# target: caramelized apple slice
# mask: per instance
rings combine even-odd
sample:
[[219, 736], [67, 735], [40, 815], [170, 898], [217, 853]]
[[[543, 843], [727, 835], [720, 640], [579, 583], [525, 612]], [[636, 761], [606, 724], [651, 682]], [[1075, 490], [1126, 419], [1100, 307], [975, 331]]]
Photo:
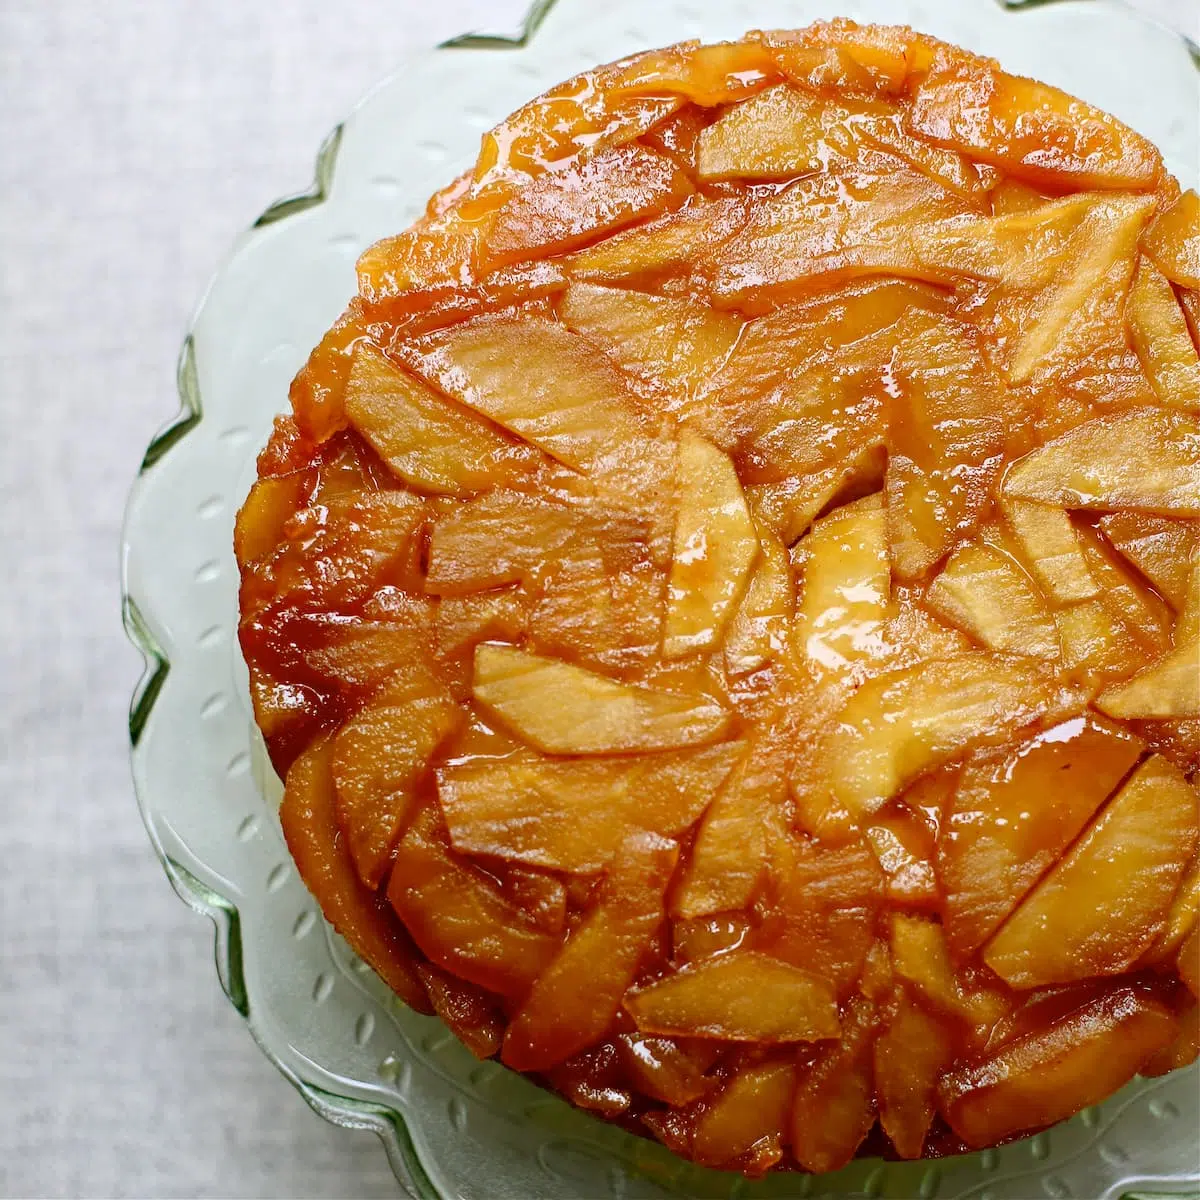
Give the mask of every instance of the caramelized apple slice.
[[1170, 906], [1163, 930], [1145, 955], [1145, 962], [1156, 964], [1176, 957], [1181, 946], [1193, 928], [1200, 920], [1200, 855], [1192, 863]]
[[1113, 685], [1096, 699], [1096, 706], [1112, 717], [1125, 720], [1162, 719], [1200, 716], [1200, 642], [1194, 638], [1177, 646], [1123, 684]]
[[[1149, 197], [1101, 197], [1086, 208], [1062, 249], [1054, 276], [1042, 284], [1029, 305], [1018, 304], [1024, 311], [1007, 357], [1009, 381], [1018, 385], [1063, 362], [1075, 365], [1109, 336], [1114, 318], [1119, 320], [1131, 282], [1138, 240], [1154, 207]], [[1125, 351], [1125, 338], [1120, 337], [1120, 349]], [[1036, 252], [1031, 245], [1024, 252]]]
[[571, 278], [604, 282], [625, 281], [647, 287], [687, 274], [694, 256], [706, 248], [720, 245], [745, 224], [750, 211], [743, 197], [722, 197], [712, 200], [694, 199], [683, 207], [643, 226], [628, 230], [571, 256], [564, 264]]
[[652, 937], [663, 920], [663, 898], [677, 860], [678, 846], [651, 833], [639, 832], [628, 837], [622, 844], [592, 905], [551, 963], [541, 973], [505, 1033], [503, 1059], [510, 1066], [523, 1071], [544, 1070], [568, 1058], [597, 1041], [608, 1031]]
[[692, 751], [677, 751], [652, 756], [591, 761], [531, 759], [478, 761], [444, 767], [438, 771], [438, 791], [452, 842], [457, 850], [571, 873], [590, 874], [605, 869], [631, 830], [643, 829], [665, 835], [681, 833], [699, 819], [741, 755], [744, 747], [736, 743]]
[[878, 809], [919, 775], [944, 763], [969, 746], [993, 745], [1008, 740], [1018, 729], [1059, 711], [1071, 699], [1058, 695], [1052, 677], [1033, 660], [969, 653], [925, 663], [870, 679], [850, 698], [830, 730], [792, 778], [792, 786], [798, 802], [810, 811], [844, 812], [854, 823]]
[[301, 470], [282, 475], [261, 477], [256, 480], [237, 515], [234, 530], [234, 548], [238, 563], [242, 568], [271, 554], [286, 538], [285, 528], [298, 511], [307, 508], [316, 482], [316, 472]]
[[704, 1074], [705, 1056], [689, 1053], [678, 1040], [631, 1033], [618, 1035], [616, 1043], [624, 1067], [637, 1090], [674, 1108], [681, 1108], [705, 1095], [716, 1082]]
[[454, 854], [448, 843], [435, 805], [420, 812], [396, 848], [387, 896], [415, 941], [431, 961], [456, 976], [503, 996], [521, 997], [554, 956], [560, 939], [539, 931], [520, 910], [505, 899], [489, 877]]
[[1148, 654], [1161, 654], [1170, 646], [1173, 620], [1171, 611], [1161, 598], [1138, 577], [1112, 548], [1095, 528], [1081, 523], [1077, 531], [1080, 545], [1089, 568], [1100, 589], [1101, 600], [1136, 638]]
[[943, 925], [911, 914], [893, 913], [891, 920], [891, 944], [893, 969], [896, 977], [907, 982], [918, 996], [938, 1013], [989, 1029], [1011, 1005], [997, 987], [968, 986], [951, 963]]
[[1091, 826], [1012, 915], [985, 948], [983, 958], [1010, 986], [1025, 988], [1123, 972], [1135, 963], [1162, 930], [1169, 907], [1197, 844], [1197, 794], [1174, 765], [1156, 755], [1139, 768]]
[[956, 538], [972, 530], [990, 497], [991, 485], [1000, 466], [1005, 434], [1001, 415], [1006, 404], [1003, 383], [988, 360], [977, 332], [962, 322], [920, 314], [901, 326], [904, 338], [893, 359], [888, 420], [889, 456], [886, 485], [888, 533], [892, 565], [901, 578], [918, 578], [939, 560]]
[[516, 641], [525, 630], [528, 617], [528, 599], [518, 588], [503, 588], [460, 596], [443, 596], [438, 603], [435, 620], [438, 656], [444, 660], [467, 652], [473, 657], [474, 647], [482, 641], [495, 640]]
[[932, 832], [925, 822], [910, 814], [897, 814], [881, 818], [865, 830], [865, 835], [887, 877], [885, 896], [891, 905], [937, 912], [941, 908], [942, 898], [934, 868], [935, 842]]
[[679, 447], [681, 492], [674, 537], [674, 554], [668, 588], [663, 653], [669, 659], [717, 646], [745, 591], [759, 550], [758, 535], [748, 511], [736, 471], [728, 456], [701, 437], [684, 428]]
[[705, 107], [740, 102], [779, 78], [779, 70], [772, 56], [760, 45], [746, 41], [702, 45], [685, 43], [637, 56], [613, 84], [616, 94], [647, 96], [678, 95]]
[[910, 72], [927, 69], [933, 43], [905, 26], [862, 25], [845, 18], [817, 22], [803, 30], [768, 31], [750, 35], [770, 48], [776, 60], [789, 79], [812, 90], [873, 94], [898, 94], [903, 90]]
[[1200, 547], [1200, 523], [1176, 520], [1134, 512], [1117, 512], [1101, 517], [1100, 527], [1108, 539], [1153, 585], [1177, 611], [1183, 610], [1187, 602], [1191, 580], [1191, 566], [1193, 555]]
[[448, 394], [574, 469], [589, 470], [612, 452], [613, 447], [640, 434], [625, 383], [619, 371], [586, 340], [555, 323], [538, 319], [484, 319], [463, 323], [439, 334], [413, 364]]
[[1193, 189], [1185, 192], [1165, 211], [1158, 216], [1144, 238], [1144, 249], [1167, 278], [1184, 288], [1200, 289], [1200, 195]]
[[333, 751], [333, 739], [319, 737], [296, 759], [289, 770], [279, 816], [288, 849], [305, 884], [334, 928], [410, 1007], [420, 1012], [431, 1012], [428, 996], [415, 968], [415, 951], [408, 935], [382, 897], [362, 884], [341, 833], [335, 811], [335, 790], [331, 766]]
[[989, 1146], [1019, 1133], [1047, 1127], [1109, 1096], [1132, 1078], [1146, 1060], [1172, 1041], [1178, 1024], [1168, 1009], [1146, 992], [1127, 986], [1113, 989], [1039, 1030], [1013, 1041], [985, 1060], [956, 1068], [942, 1077], [938, 1087], [940, 1111], [956, 1134], [974, 1149]]
[[681, 205], [695, 190], [685, 171], [671, 158], [632, 142], [583, 156], [557, 170], [545, 172], [522, 186], [500, 207], [481, 241], [480, 266], [485, 270], [572, 250]]
[[821, 1049], [815, 1061], [800, 1072], [792, 1113], [791, 1130], [792, 1151], [800, 1165], [809, 1172], [822, 1173], [836, 1170], [848, 1164], [875, 1122], [872, 1046], [875, 1018], [873, 1006], [862, 997], [853, 998], [846, 1009], [841, 1042]]
[[1168, 409], [1144, 408], [1097, 418], [1078, 426], [1017, 461], [1008, 472], [1003, 485], [1004, 497], [1032, 500], [1064, 507], [1102, 510], [1130, 509], [1170, 516], [1200, 516], [1200, 422], [1195, 417]]
[[1032, 582], [1009, 556], [996, 546], [974, 543], [962, 547], [954, 553], [926, 591], [926, 602], [934, 612], [966, 632], [989, 649], [1049, 660], [1056, 660], [1061, 654], [1058, 635], [1052, 612]]
[[1012, 500], [1005, 505], [1005, 513], [1032, 573], [1049, 598], [1059, 604], [1068, 604], [1091, 599], [1099, 595], [1099, 588], [1083, 556], [1075, 530], [1065, 510], [1055, 506], [1020, 500]]
[[803, 178], [778, 195], [759, 200], [744, 226], [721, 243], [702, 248], [696, 260], [697, 271], [717, 307], [742, 307], [783, 302], [812, 287], [814, 279], [822, 275], [842, 278], [892, 274], [942, 284], [953, 280], [953, 274], [918, 251], [912, 232], [913, 224], [931, 224], [970, 211], [967, 203], [891, 156], [886, 156], [888, 167], [875, 174], [856, 169], [834, 174], [824, 173]]
[[1200, 1003], [1193, 1002], [1178, 1015], [1179, 1030], [1172, 1042], [1154, 1054], [1139, 1070], [1139, 1074], [1148, 1078], [1164, 1075], [1191, 1065], [1200, 1055]]
[[746, 591], [727, 628], [725, 639], [725, 666], [729, 675], [742, 675], [758, 669], [777, 654], [785, 642], [787, 627], [792, 617], [795, 601], [795, 588], [787, 553], [779, 539], [767, 529], [758, 526], [759, 557]]
[[891, 597], [891, 577], [886, 538], [886, 519], [880, 496], [874, 495], [841, 507], [817, 521], [799, 547], [803, 585], [792, 636], [796, 652], [824, 671], [842, 672], [857, 662], [879, 656], [884, 648], [882, 633]]
[[811, 474], [793, 475], [774, 483], [751, 485], [745, 488], [747, 502], [757, 523], [772, 529], [784, 544], [790, 546], [807, 532], [818, 515], [843, 497], [847, 500], [876, 492], [882, 489], [886, 464], [886, 452], [882, 443], [874, 443], [848, 454], [844, 460]]
[[402, 667], [395, 678], [337, 733], [332, 768], [337, 790], [337, 811], [346, 842], [364, 884], [376, 890], [390, 862], [391, 851], [416, 802], [416, 787], [437, 748], [460, 727], [464, 719], [462, 710], [444, 686], [423, 671]]
[[669, 411], [686, 414], [689, 401], [700, 391], [727, 358], [742, 329], [742, 321], [730, 313], [720, 313], [694, 301], [584, 283], [571, 283], [560, 301], [560, 317], [567, 326], [603, 347], [621, 367], [664, 393]]
[[919, 1159], [936, 1110], [936, 1086], [938, 1078], [954, 1057], [954, 1040], [941, 1022], [927, 1014], [911, 997], [903, 986], [897, 989], [894, 1009], [885, 1029], [876, 1038], [873, 1049], [874, 1082], [881, 1126], [901, 1159]]
[[603, 669], [621, 669], [640, 664], [656, 656], [662, 640], [667, 576], [654, 563], [642, 562], [618, 565], [605, 559], [616, 557], [612, 543], [587, 553], [581, 546], [577, 553], [548, 564], [551, 573], [541, 578], [541, 593], [529, 617], [528, 628], [532, 646], [548, 655], [568, 658]]
[[665, 978], [627, 992], [625, 1005], [640, 1031], [656, 1034], [775, 1043], [814, 1041], [838, 1036], [839, 1024], [836, 998], [830, 986], [816, 975], [754, 951], [735, 950], [688, 966]]
[[854, 101], [847, 98], [840, 103], [781, 84], [727, 111], [701, 133], [698, 144], [697, 169], [701, 180], [750, 179], [790, 179], [813, 172], [855, 164], [866, 167], [884, 165], [888, 153], [896, 156], [950, 190], [972, 197], [982, 193], [979, 176], [960, 155], [913, 137], [902, 128], [901, 110], [879, 99]]
[[1142, 746], [1138, 739], [1089, 717], [1076, 717], [1026, 740], [1005, 754], [971, 761], [962, 773], [943, 820], [938, 846], [937, 870], [945, 895], [943, 917], [951, 952], [961, 961], [984, 943], [1042, 875], [1059, 858], [1140, 757]]
[[861, 838], [836, 847], [786, 835], [774, 838], [770, 882], [760, 905], [762, 920], [750, 939], [753, 946], [829, 980], [840, 997], [845, 997], [862, 974], [875, 937], [876, 918], [883, 899], [885, 878], [873, 851]]
[[1177, 967], [1180, 977], [1195, 997], [1200, 999], [1200, 924], [1196, 924], [1181, 946], [1177, 960]]
[[711, 1167], [731, 1166], [742, 1156], [753, 1150], [757, 1175], [782, 1157], [782, 1144], [788, 1124], [796, 1078], [796, 1064], [788, 1057], [742, 1067], [697, 1121], [691, 1146], [696, 1161]]
[[751, 747], [746, 757], [738, 764], [706, 813], [670, 904], [673, 916], [686, 919], [745, 908], [753, 898], [766, 868], [767, 831], [782, 810], [786, 795], [786, 772], [784, 756], [770, 738], [763, 738]]
[[348, 419], [381, 456], [395, 474], [411, 486], [422, 491], [458, 495], [483, 490], [533, 460], [528, 450], [507, 440], [494, 426], [437, 394], [424, 383], [387, 360], [376, 348], [363, 344], [355, 352], [346, 390], [345, 406]]
[[1194, 410], [1200, 408], [1200, 362], [1183, 311], [1167, 278], [1148, 259], [1144, 258], [1139, 263], [1129, 303], [1129, 314], [1132, 338], [1136, 351], [1162, 403]]
[[1059, 610], [1055, 615], [1063, 650], [1062, 669], [1069, 678], [1076, 680], [1093, 695], [1109, 682], [1127, 678], [1142, 667], [1146, 658], [1145, 649], [1125, 625], [1101, 599], [1095, 599]]
[[416, 968], [438, 1016], [478, 1059], [490, 1059], [499, 1052], [504, 1034], [505, 1018], [492, 997], [482, 989], [423, 961]]
[[671, 934], [673, 959], [680, 963], [691, 963], [737, 948], [745, 943], [751, 927], [750, 918], [742, 912], [682, 920], [673, 920]]
[[910, 116], [911, 127], [919, 135], [1041, 186], [1065, 190], [1101, 188], [1140, 190], [1156, 187], [1163, 173], [1162, 159], [1152, 144], [1112, 116], [1046, 84], [1005, 73], [981, 58], [964, 61], [959, 51], [941, 50], [935, 56], [930, 74], [916, 89]]
[[601, 754], [666, 749], [715, 741], [726, 731], [731, 714], [710, 696], [677, 694], [618, 682], [564, 662], [534, 655], [510, 646], [483, 644], [476, 648], [474, 696], [528, 742], [548, 754]]

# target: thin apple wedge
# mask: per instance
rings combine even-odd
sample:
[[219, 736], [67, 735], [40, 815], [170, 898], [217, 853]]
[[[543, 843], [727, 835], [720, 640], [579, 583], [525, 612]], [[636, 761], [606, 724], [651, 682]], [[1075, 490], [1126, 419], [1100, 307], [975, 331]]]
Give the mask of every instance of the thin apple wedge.
[[1200, 517], [1200, 419], [1178, 411], [1159, 408], [1142, 408], [1093, 419], [1060, 436], [1014, 463], [1003, 481], [1003, 496], [1074, 508], [1108, 511], [1127, 509], [1169, 516]]
[[1183, 288], [1200, 289], [1200, 194], [1192, 189], [1183, 193], [1172, 205], [1159, 215], [1147, 233], [1143, 245], [1146, 252], [1155, 262], [1166, 277]]
[[964, 61], [959, 51], [946, 49], [936, 53], [929, 75], [916, 88], [909, 122], [915, 133], [1038, 185], [1063, 190], [1094, 188], [1141, 190], [1153, 188], [1163, 176], [1163, 162], [1155, 146], [1115, 118], [1049, 85], [1005, 73], [983, 59]]
[[573, 250], [681, 205], [696, 190], [687, 175], [673, 159], [632, 142], [603, 149], [531, 180], [499, 208], [488, 228], [484, 230], [479, 251], [480, 267], [486, 271], [531, 259]]
[[785, 758], [771, 739], [765, 738], [750, 747], [706, 812], [670, 903], [673, 917], [687, 919], [743, 909], [752, 901], [767, 867], [767, 834], [773, 822], [780, 820], [787, 794]]
[[1107, 604], [1098, 598], [1058, 610], [1054, 615], [1063, 648], [1062, 669], [1065, 675], [1094, 695], [1115, 680], [1127, 679], [1145, 665], [1146, 653], [1144, 647]]
[[377, 889], [390, 862], [391, 851], [415, 805], [417, 784], [428, 768], [435, 751], [464, 723], [464, 713], [445, 686], [424, 672], [402, 667], [394, 678], [337, 733], [332, 767], [337, 791], [337, 811], [346, 842], [364, 884]]
[[1025, 989], [1125, 971], [1141, 957], [1164, 926], [1169, 908], [1196, 847], [1198, 835], [1197, 793], [1173, 764], [1155, 755], [1138, 768], [1094, 822], [1001, 927], [984, 949], [983, 960], [1013, 987]]
[[1122, 511], [1109, 514], [1101, 518], [1099, 525], [1110, 543], [1130, 561], [1178, 612], [1186, 606], [1191, 585], [1191, 567], [1193, 556], [1200, 548], [1200, 522], [1158, 517], [1144, 513]]
[[1178, 1015], [1179, 1030], [1173, 1041], [1146, 1061], [1139, 1070], [1139, 1074], [1147, 1078], [1157, 1077], [1191, 1065], [1200, 1057], [1200, 1003], [1193, 1002]]
[[798, 548], [803, 584], [792, 635], [795, 652], [824, 672], [841, 673], [857, 663], [881, 656], [884, 648], [883, 630], [891, 599], [891, 575], [886, 536], [886, 517], [880, 495], [874, 495], [844, 506], [818, 520]]
[[1100, 599], [1133, 635], [1148, 655], [1161, 654], [1170, 646], [1173, 616], [1170, 608], [1156, 592], [1150, 588], [1094, 527], [1081, 523], [1077, 530], [1081, 548], [1088, 566], [1100, 589]]
[[[602, 670], [620, 670], [646, 662], [657, 654], [662, 642], [667, 576], [655, 563], [644, 561], [622, 562], [623, 553], [613, 553], [614, 543], [595, 543], [594, 551], [583, 543], [550, 565], [539, 581], [541, 593], [533, 605], [527, 627], [531, 645], [549, 656], [559, 656]], [[637, 553], [631, 541], [629, 549]]]
[[944, 926], [935, 921], [912, 914], [893, 912], [891, 916], [891, 943], [893, 972], [897, 978], [907, 983], [926, 1005], [944, 1016], [989, 1030], [1011, 1007], [1011, 1003], [998, 986], [968, 985], [955, 969], [950, 957]]
[[789, 1057], [742, 1067], [700, 1116], [694, 1131], [692, 1146], [696, 1161], [711, 1167], [733, 1167], [742, 1156], [754, 1150], [754, 1173], [762, 1172], [782, 1157], [782, 1143], [786, 1136], [796, 1081], [796, 1063]]
[[602, 347], [624, 369], [664, 394], [668, 409], [686, 420], [689, 404], [722, 365], [741, 334], [743, 323], [736, 315], [718, 312], [692, 300], [579, 282], [570, 285], [560, 300], [559, 314], [565, 325]]
[[1060, 507], [1020, 500], [1011, 500], [1005, 506], [1005, 515], [1032, 574], [1051, 600], [1059, 604], [1071, 604], [1095, 598], [1099, 593], [1099, 587], [1084, 558], [1075, 529], [1066, 511]]
[[793, 793], [804, 808], [842, 813], [853, 823], [861, 822], [923, 773], [941, 765], [972, 746], [994, 745], [1009, 740], [1019, 729], [1058, 714], [1074, 702], [1072, 695], [1061, 693], [1052, 675], [1035, 660], [968, 653], [916, 665], [870, 679], [850, 698], [802, 770], [792, 776]]
[[502, 1060], [519, 1071], [546, 1070], [600, 1040], [610, 1027], [653, 936], [663, 920], [663, 898], [677, 860], [678, 844], [645, 832], [633, 834], [622, 843], [588, 913], [570, 935], [553, 961], [540, 973], [505, 1034]]
[[759, 557], [744, 595], [728, 625], [725, 637], [725, 664], [729, 675], [742, 675], [758, 669], [775, 656], [785, 646], [787, 627], [792, 617], [795, 603], [795, 586], [786, 549], [773, 533], [760, 526], [757, 530]]
[[635, 227], [601, 243], [577, 252], [563, 262], [570, 278], [603, 283], [623, 281], [627, 284], [649, 287], [686, 276], [690, 270], [693, 256], [705, 247], [717, 247], [732, 236], [748, 219], [748, 207], [743, 197], [720, 197], [713, 200], [694, 199], [681, 208], [643, 226]]
[[234, 549], [239, 565], [243, 568], [270, 555], [286, 538], [285, 527], [298, 512], [307, 507], [317, 480], [316, 471], [301, 470], [278, 476], [265, 476], [256, 480], [237, 515], [234, 530]]
[[640, 55], [623, 68], [613, 88], [618, 96], [681, 96], [706, 108], [744, 100], [780, 78], [780, 71], [774, 59], [764, 47], [753, 42], [744, 41], [701, 45], [685, 43]]
[[561, 661], [534, 655], [511, 646], [485, 643], [476, 648], [473, 696], [534, 747], [551, 754], [598, 754], [661, 750], [714, 742], [728, 729], [731, 713], [710, 696], [680, 694], [622, 683]]
[[996, 546], [972, 542], [955, 551], [926, 591], [926, 602], [934, 612], [973, 637], [985, 647], [1003, 653], [1021, 654], [1045, 660], [1057, 660], [1062, 653], [1052, 611], [1039, 591], [1013, 559]]
[[452, 397], [573, 469], [588, 471], [623, 442], [641, 434], [625, 381], [618, 369], [588, 342], [557, 323], [538, 319], [486, 318], [463, 323], [440, 333], [412, 359], [411, 365]]
[[700, 1098], [716, 1086], [716, 1079], [705, 1074], [709, 1055], [693, 1053], [688, 1045], [673, 1039], [633, 1033], [623, 1033], [615, 1041], [625, 1070], [639, 1091], [672, 1107], [681, 1108]]
[[1111, 687], [1098, 698], [1096, 705], [1111, 716], [1128, 719], [1180, 718], [1200, 715], [1200, 552], [1195, 552], [1190, 563], [1190, 583], [1183, 607], [1175, 624], [1172, 648], [1162, 654], [1159, 659], [1122, 684]]
[[814, 1061], [800, 1072], [792, 1111], [790, 1132], [793, 1153], [803, 1169], [817, 1174], [837, 1170], [850, 1162], [875, 1122], [872, 1043], [877, 1017], [872, 1003], [858, 995], [847, 1004], [841, 1042], [821, 1049]]
[[745, 750], [739, 742], [697, 750], [671, 751], [650, 756], [586, 760], [514, 759], [485, 760], [442, 767], [438, 772], [438, 793], [453, 846], [462, 852], [576, 874], [592, 874], [606, 868], [631, 830], [644, 830], [663, 835], [681, 834], [700, 818]]
[[335, 808], [336, 794], [332, 771], [333, 740], [320, 736], [296, 759], [289, 770], [279, 815], [284, 837], [304, 884], [318, 901], [325, 916], [347, 942], [409, 1006], [419, 1012], [431, 1012], [429, 999], [416, 969], [417, 955], [408, 934], [389, 907], [385, 898], [363, 885], [338, 825]]
[[836, 998], [830, 985], [813, 974], [756, 951], [736, 950], [695, 963], [661, 980], [637, 988], [626, 994], [625, 1005], [640, 1031], [654, 1034], [774, 1043], [807, 1042], [838, 1036], [839, 1022]]
[[1023, 1132], [1046, 1127], [1108, 1097], [1133, 1076], [1149, 1058], [1169, 1044], [1177, 1032], [1177, 1020], [1165, 1006], [1146, 993], [1129, 986], [1115, 988], [1050, 1024], [1010, 1043], [983, 1061], [952, 1070], [939, 1081], [939, 1109], [953, 1131], [971, 1147], [985, 1147]]
[[541, 931], [503, 895], [488, 876], [453, 853], [445, 834], [436, 805], [420, 812], [396, 848], [387, 897], [426, 957], [452, 974], [502, 996], [522, 997], [555, 954], [560, 938]]
[[349, 422], [370, 443], [397, 476], [412, 487], [425, 492], [461, 495], [483, 490], [522, 471], [528, 471], [538, 458], [528, 447], [504, 436], [495, 426], [433, 391], [427, 384], [392, 363], [376, 348], [362, 344], [355, 352], [346, 389], [345, 406]]
[[953, 1059], [955, 1042], [952, 1033], [940, 1020], [927, 1014], [912, 998], [905, 987], [897, 987], [892, 1014], [874, 1042], [873, 1053], [874, 1080], [881, 1126], [901, 1159], [919, 1159], [936, 1110], [936, 1087], [938, 1078]]
[[888, 161], [873, 172], [855, 168], [843, 172], [814, 174], [800, 179], [778, 195], [760, 200], [745, 224], [724, 241], [702, 249], [696, 258], [697, 281], [716, 306], [746, 308], [785, 302], [809, 291], [822, 276], [829, 281], [881, 275], [906, 277], [943, 285], [954, 281], [954, 273], [919, 251], [913, 225], [934, 225], [974, 210], [966, 201], [890, 155], [882, 155]]
[[1093, 718], [1081, 715], [1023, 741], [1009, 751], [968, 762], [945, 812], [938, 844], [937, 871], [945, 896], [943, 918], [950, 950], [959, 961], [976, 952], [1072, 842], [1137, 761], [1143, 746], [1136, 738]]
[[729, 457], [705, 439], [684, 428], [679, 447], [681, 491], [674, 537], [673, 559], [668, 586], [663, 651], [665, 658], [680, 657], [717, 646], [749, 583], [750, 573], [759, 553], [758, 535], [748, 510], [736, 470]]
[[1130, 329], [1135, 349], [1162, 403], [1192, 410], [1200, 409], [1200, 362], [1184, 314], [1170, 282], [1148, 259], [1142, 258], [1139, 264], [1129, 302]]
[[893, 569], [905, 580], [920, 577], [937, 563], [957, 538], [973, 531], [989, 501], [993, 483], [1001, 465], [1005, 439], [1002, 413], [1007, 403], [1004, 382], [986, 355], [977, 331], [954, 319], [919, 313], [905, 319], [899, 330], [903, 338], [892, 362], [887, 413], [888, 466], [885, 487], [889, 545]]
[[935, 869], [935, 839], [928, 825], [922, 820], [908, 813], [881, 817], [864, 832], [887, 878], [885, 896], [892, 906], [927, 911], [938, 911], [942, 906], [943, 900]]
[[833, 987], [839, 998], [844, 999], [863, 975], [875, 940], [877, 918], [883, 903], [885, 876], [871, 848], [862, 837], [835, 847], [785, 833], [772, 839], [769, 877], [757, 906], [762, 916], [747, 944], [813, 973]]
[[494, 1057], [500, 1051], [505, 1027], [505, 1018], [494, 997], [475, 985], [467, 982], [427, 962], [422, 962], [416, 968], [438, 1016], [477, 1058], [482, 1060]]

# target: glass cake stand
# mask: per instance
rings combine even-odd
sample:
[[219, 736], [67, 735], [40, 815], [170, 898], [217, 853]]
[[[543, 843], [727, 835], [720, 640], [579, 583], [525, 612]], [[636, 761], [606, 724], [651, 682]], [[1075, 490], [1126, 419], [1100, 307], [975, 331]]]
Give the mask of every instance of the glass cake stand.
[[216, 962], [222, 985], [261, 1048], [318, 1112], [337, 1124], [379, 1133], [403, 1190], [414, 1197], [507, 1200], [619, 1197], [909, 1197], [988, 1200], [1046, 1197], [1200, 1196], [1200, 1075], [1196, 1066], [1155, 1081], [1137, 1081], [1109, 1101], [1043, 1134], [994, 1150], [935, 1162], [893, 1163], [864, 1159], [830, 1176], [779, 1175], [755, 1182], [685, 1163], [664, 1148], [591, 1118], [494, 1062], [478, 1063], [438, 1021], [409, 1012], [327, 926], [292, 866], [275, 816], [280, 789], [253, 723], [235, 631], [238, 574], [231, 547], [233, 518], [254, 476], [254, 458], [286, 400], [289, 380], [355, 289], [354, 261], [364, 246], [411, 223], [430, 195], [473, 161], [481, 133], [525, 100], [582, 68], [685, 38], [722, 39], [755, 27], [800, 26], [829, 15], [907, 24], [1001, 59], [1009, 69], [1049, 80], [1117, 114], [1160, 145], [1173, 172], [1192, 185], [1200, 172], [1200, 80], [1194, 48], [1112, 0], [1011, 4], [982, 0], [539, 0], [519, 30], [469, 34], [414, 58], [370, 93], [322, 145], [311, 190], [272, 205], [240, 239], [197, 310], [178, 363], [180, 413], [152, 440], [129, 500], [122, 549], [125, 625], [147, 662], [130, 711], [133, 774], [146, 829], [179, 896], [216, 925]]

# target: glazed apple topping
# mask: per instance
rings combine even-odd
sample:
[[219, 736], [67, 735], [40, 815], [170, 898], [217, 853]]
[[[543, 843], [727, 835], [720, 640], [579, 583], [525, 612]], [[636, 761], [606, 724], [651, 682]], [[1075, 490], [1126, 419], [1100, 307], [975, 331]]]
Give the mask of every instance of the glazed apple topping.
[[255, 717], [286, 786], [280, 818], [292, 857], [327, 917], [407, 1004], [440, 1017], [466, 1045], [705, 1165], [758, 1175], [774, 1169], [832, 1170], [881, 1147], [904, 1159], [994, 1145], [1095, 1104], [1135, 1075], [1186, 1066], [1200, 1049], [1200, 199], [1179, 189], [1146, 139], [1080, 100], [907, 29], [835, 21], [714, 46], [685, 43], [585, 73], [529, 103], [486, 136], [475, 167], [432, 199], [423, 219], [362, 255], [358, 294], [300, 371], [236, 525], [241, 626]]

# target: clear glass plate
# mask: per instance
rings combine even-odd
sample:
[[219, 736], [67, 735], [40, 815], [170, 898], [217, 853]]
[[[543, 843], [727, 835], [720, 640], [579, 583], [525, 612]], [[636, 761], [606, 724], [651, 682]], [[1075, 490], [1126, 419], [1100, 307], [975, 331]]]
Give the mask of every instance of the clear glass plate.
[[254, 476], [254, 460], [295, 371], [354, 290], [354, 258], [370, 243], [411, 223], [430, 194], [473, 160], [480, 133], [528, 98], [579, 69], [681, 38], [735, 36], [752, 27], [798, 26], [836, 11], [863, 20], [901, 21], [1000, 58], [1011, 69], [1050, 80], [1122, 117], [1162, 147], [1174, 172], [1192, 184], [1200, 171], [1200, 75], [1183, 41], [1110, 0], [1006, 5], [988, 0], [661, 0], [540, 0], [522, 31], [468, 37], [410, 61], [367, 96], [323, 145], [312, 190], [272, 206], [241, 239], [198, 309], [178, 365], [181, 414], [153, 440], [129, 500], [123, 548], [124, 620], [147, 665], [129, 715], [135, 785], [148, 832], [180, 897], [216, 923], [216, 959], [222, 985], [263, 1050], [317, 1110], [331, 1121], [380, 1133], [402, 1187], [413, 1196], [521, 1200], [557, 1197], [771, 1197], [1116, 1198], [1131, 1192], [1197, 1196], [1200, 1077], [1196, 1067], [1155, 1082], [1136, 1082], [1112, 1100], [1044, 1134], [992, 1151], [936, 1163], [888, 1164], [868, 1159], [828, 1177], [781, 1176], [753, 1182], [686, 1164], [659, 1146], [594, 1120], [496, 1064], [476, 1062], [437, 1021], [408, 1012], [326, 926], [290, 862], [275, 816], [280, 789], [253, 725], [235, 632], [237, 572], [231, 549], [232, 520]]

